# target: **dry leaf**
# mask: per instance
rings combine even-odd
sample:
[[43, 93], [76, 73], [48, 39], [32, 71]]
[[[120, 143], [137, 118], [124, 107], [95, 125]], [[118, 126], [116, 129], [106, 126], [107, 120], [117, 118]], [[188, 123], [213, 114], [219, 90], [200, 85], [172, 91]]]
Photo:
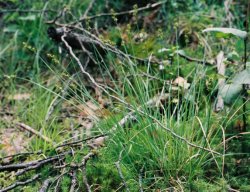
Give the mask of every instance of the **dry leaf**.
[[[25, 135], [13, 128], [7, 128], [9, 129], [5, 129], [1, 134], [0, 148], [0, 154], [2, 154], [5, 156], [11, 155], [22, 152], [25, 150], [25, 146], [27, 146], [29, 140], [26, 137], [25, 139]], [[8, 157], [5, 161], [9, 161]]]
[[8, 96], [8, 99], [11, 100], [15, 100], [19, 101], [22, 100], [26, 100], [30, 98], [31, 94], [27, 93], [21, 93], [17, 94]]
[[186, 80], [182, 77], [178, 77], [174, 80], [173, 84], [178, 85], [180, 87], [185, 88], [183, 89], [187, 89], [191, 86], [190, 85], [187, 81], [188, 80]]

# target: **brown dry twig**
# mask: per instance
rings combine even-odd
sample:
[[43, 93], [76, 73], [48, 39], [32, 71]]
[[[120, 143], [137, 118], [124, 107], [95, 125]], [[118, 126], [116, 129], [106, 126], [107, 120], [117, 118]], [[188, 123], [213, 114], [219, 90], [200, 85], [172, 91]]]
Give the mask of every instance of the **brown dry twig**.
[[25, 124], [24, 123], [16, 122], [15, 124], [19, 127], [28, 131], [41, 138], [45, 141], [49, 143], [54, 144], [54, 143], [51, 139], [46, 136], [42, 135], [40, 132]]

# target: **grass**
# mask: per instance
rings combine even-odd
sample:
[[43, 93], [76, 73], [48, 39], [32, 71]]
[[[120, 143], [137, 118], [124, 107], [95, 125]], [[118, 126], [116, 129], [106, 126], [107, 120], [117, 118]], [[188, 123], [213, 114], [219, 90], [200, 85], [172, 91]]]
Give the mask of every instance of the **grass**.
[[[42, 151], [42, 155], [31, 155], [28, 160], [40, 159], [57, 153], [54, 146], [65, 141], [73, 141], [75, 136], [79, 139], [88, 137], [84, 121], [89, 118], [96, 123], [91, 129], [91, 135], [97, 135], [103, 133], [109, 133], [109, 138], [106, 142], [104, 147], [93, 150], [96, 156], [88, 161], [87, 176], [93, 190], [106, 191], [113, 191], [126, 190], [123, 185], [125, 181], [130, 191], [138, 191], [142, 188], [146, 191], [172, 190], [177, 191], [227, 191], [231, 188], [247, 191], [250, 185], [246, 179], [249, 175], [249, 167], [242, 156], [238, 154], [241, 144], [237, 139], [225, 144], [225, 139], [238, 134], [241, 130], [235, 130], [235, 124], [242, 116], [242, 106], [239, 98], [235, 103], [219, 113], [213, 113], [213, 103], [215, 98], [217, 77], [213, 75], [215, 71], [213, 67], [203, 68], [199, 64], [190, 63], [174, 55], [172, 65], [167, 65], [160, 71], [158, 67], [149, 63], [135, 66], [125, 61], [119, 61], [112, 53], [103, 58], [104, 62], [86, 69], [91, 75], [100, 80], [106, 91], [98, 98], [96, 94], [101, 91], [91, 84], [88, 78], [81, 76], [76, 62], [68, 56], [66, 51], [61, 55], [57, 53], [57, 47], [47, 37], [43, 19], [54, 16], [44, 14], [34, 17], [20, 16], [16, 13], [4, 16], [7, 30], [19, 27], [17, 32], [2, 32], [0, 39], [1, 45], [0, 49], [2, 80], [1, 94], [4, 99], [0, 104], [15, 112], [14, 119], [23, 122], [51, 139], [55, 144], [48, 143], [34, 135], [26, 148], [30, 151]], [[126, 52], [141, 57], [146, 57], [151, 54], [156, 55], [163, 59], [170, 59], [175, 50], [182, 48], [177, 44], [168, 44], [166, 40], [171, 36], [171, 30], [167, 28], [165, 33], [163, 29], [149, 33], [149, 37], [138, 44], [134, 39], [135, 35], [146, 32], [137, 27], [124, 25], [111, 27], [103, 38], [108, 39], [115, 44], [119, 43], [121, 36], [124, 40], [119, 47]], [[200, 31], [203, 27], [200, 23], [207, 25], [217, 23], [208, 19], [191, 18], [197, 23], [187, 19], [188, 14], [183, 13], [178, 19], [174, 20], [175, 24], [184, 28], [187, 35]], [[32, 191], [37, 190], [48, 176], [55, 177], [69, 169], [59, 170], [53, 169], [51, 165], [47, 165], [40, 169], [26, 174], [23, 178], [28, 178], [40, 171], [43, 177], [40, 181], [25, 187], [23, 191]], [[67, 156], [65, 162], [71, 164], [80, 163], [89, 150], [85, 148], [72, 148], [74, 156]], [[185, 43], [185, 50], [190, 56], [202, 58], [204, 54], [204, 44], [198, 44], [195, 50]], [[72, 12], [68, 16], [68, 21], [81, 15], [74, 7], [79, 7], [80, 1], [73, 2], [64, 3]], [[179, 76], [185, 77], [191, 85], [188, 89], [168, 83]], [[32, 94], [28, 100], [15, 101], [6, 99], [6, 95], [14, 95], [19, 92]], [[72, 177], [69, 172], [63, 176], [60, 185], [62, 191], [69, 191]], [[113, 132], [109, 130], [132, 110], [135, 120], [128, 120], [124, 126], [117, 126]], [[160, 101], [156, 107], [145, 104], [158, 94], [168, 94], [166, 98]], [[220, 46], [212, 37], [207, 37], [211, 41], [212, 53], [205, 53], [207, 57], [219, 52]], [[50, 3], [43, 5], [38, 3], [31, 6], [35, 9], [50, 8], [56, 9], [59, 4]], [[242, 44], [236, 40], [236, 47], [231, 46], [234, 42], [230, 41], [229, 48], [225, 46], [225, 50], [242, 52]], [[79, 171], [77, 175], [79, 189], [84, 190], [83, 175]], [[170, 48], [170, 53], [158, 54], [160, 48]], [[124, 180], [122, 179], [115, 165], [119, 161]], [[6, 187], [11, 183], [0, 179], [0, 187]], [[198, 11], [202, 15], [210, 11], [211, 7], [207, 6], [204, 11]], [[95, 110], [87, 111], [89, 102], [92, 106], [98, 106]], [[99, 4], [93, 11], [100, 12], [103, 5]], [[218, 13], [222, 15], [223, 8], [217, 5]], [[19, 9], [26, 8], [30, 2], [25, 2]], [[54, 181], [51, 190], [55, 187], [57, 181]], [[11, 181], [15, 181], [20, 178], [14, 177]], [[108, 108], [104, 108], [104, 104], [108, 103]], [[8, 177], [7, 173], [3, 173], [3, 177]], [[54, 107], [53, 102], [59, 102]], [[80, 5], [86, 7], [88, 3]], [[234, 66], [229, 69], [235, 71]], [[73, 80], [68, 84], [69, 78]], [[54, 110], [50, 113], [52, 105]], [[249, 111], [246, 111], [249, 119]], [[239, 159], [243, 162], [238, 164]]]

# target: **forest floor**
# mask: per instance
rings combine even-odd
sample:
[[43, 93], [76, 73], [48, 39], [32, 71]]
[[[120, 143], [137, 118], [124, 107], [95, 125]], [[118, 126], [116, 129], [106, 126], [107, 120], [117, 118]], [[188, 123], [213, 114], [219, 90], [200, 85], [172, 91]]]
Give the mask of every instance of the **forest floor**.
[[[0, 2], [0, 24], [1, 28], [0, 47], [0, 192], [7, 191], [154, 191], [250, 191], [250, 134], [249, 86], [250, 82], [249, 45], [247, 38], [249, 27], [247, 3], [232, 1], [222, 3], [210, 1], [154, 1], [137, 2], [123, 1], [65, 1], [59, 0], [45, 3], [28, 1], [22, 3], [15, 1]], [[211, 27], [231, 27], [221, 29]]]

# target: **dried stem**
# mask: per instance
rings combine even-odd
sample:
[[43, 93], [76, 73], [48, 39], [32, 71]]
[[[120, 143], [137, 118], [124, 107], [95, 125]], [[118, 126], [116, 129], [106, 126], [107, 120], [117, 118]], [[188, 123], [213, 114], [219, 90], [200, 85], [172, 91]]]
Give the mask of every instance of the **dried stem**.
[[22, 128], [32, 133], [41, 138], [45, 141], [49, 143], [54, 144], [54, 143], [51, 139], [46, 136], [43, 135], [38, 131], [27, 125], [23, 123], [18, 122], [15, 124]]

